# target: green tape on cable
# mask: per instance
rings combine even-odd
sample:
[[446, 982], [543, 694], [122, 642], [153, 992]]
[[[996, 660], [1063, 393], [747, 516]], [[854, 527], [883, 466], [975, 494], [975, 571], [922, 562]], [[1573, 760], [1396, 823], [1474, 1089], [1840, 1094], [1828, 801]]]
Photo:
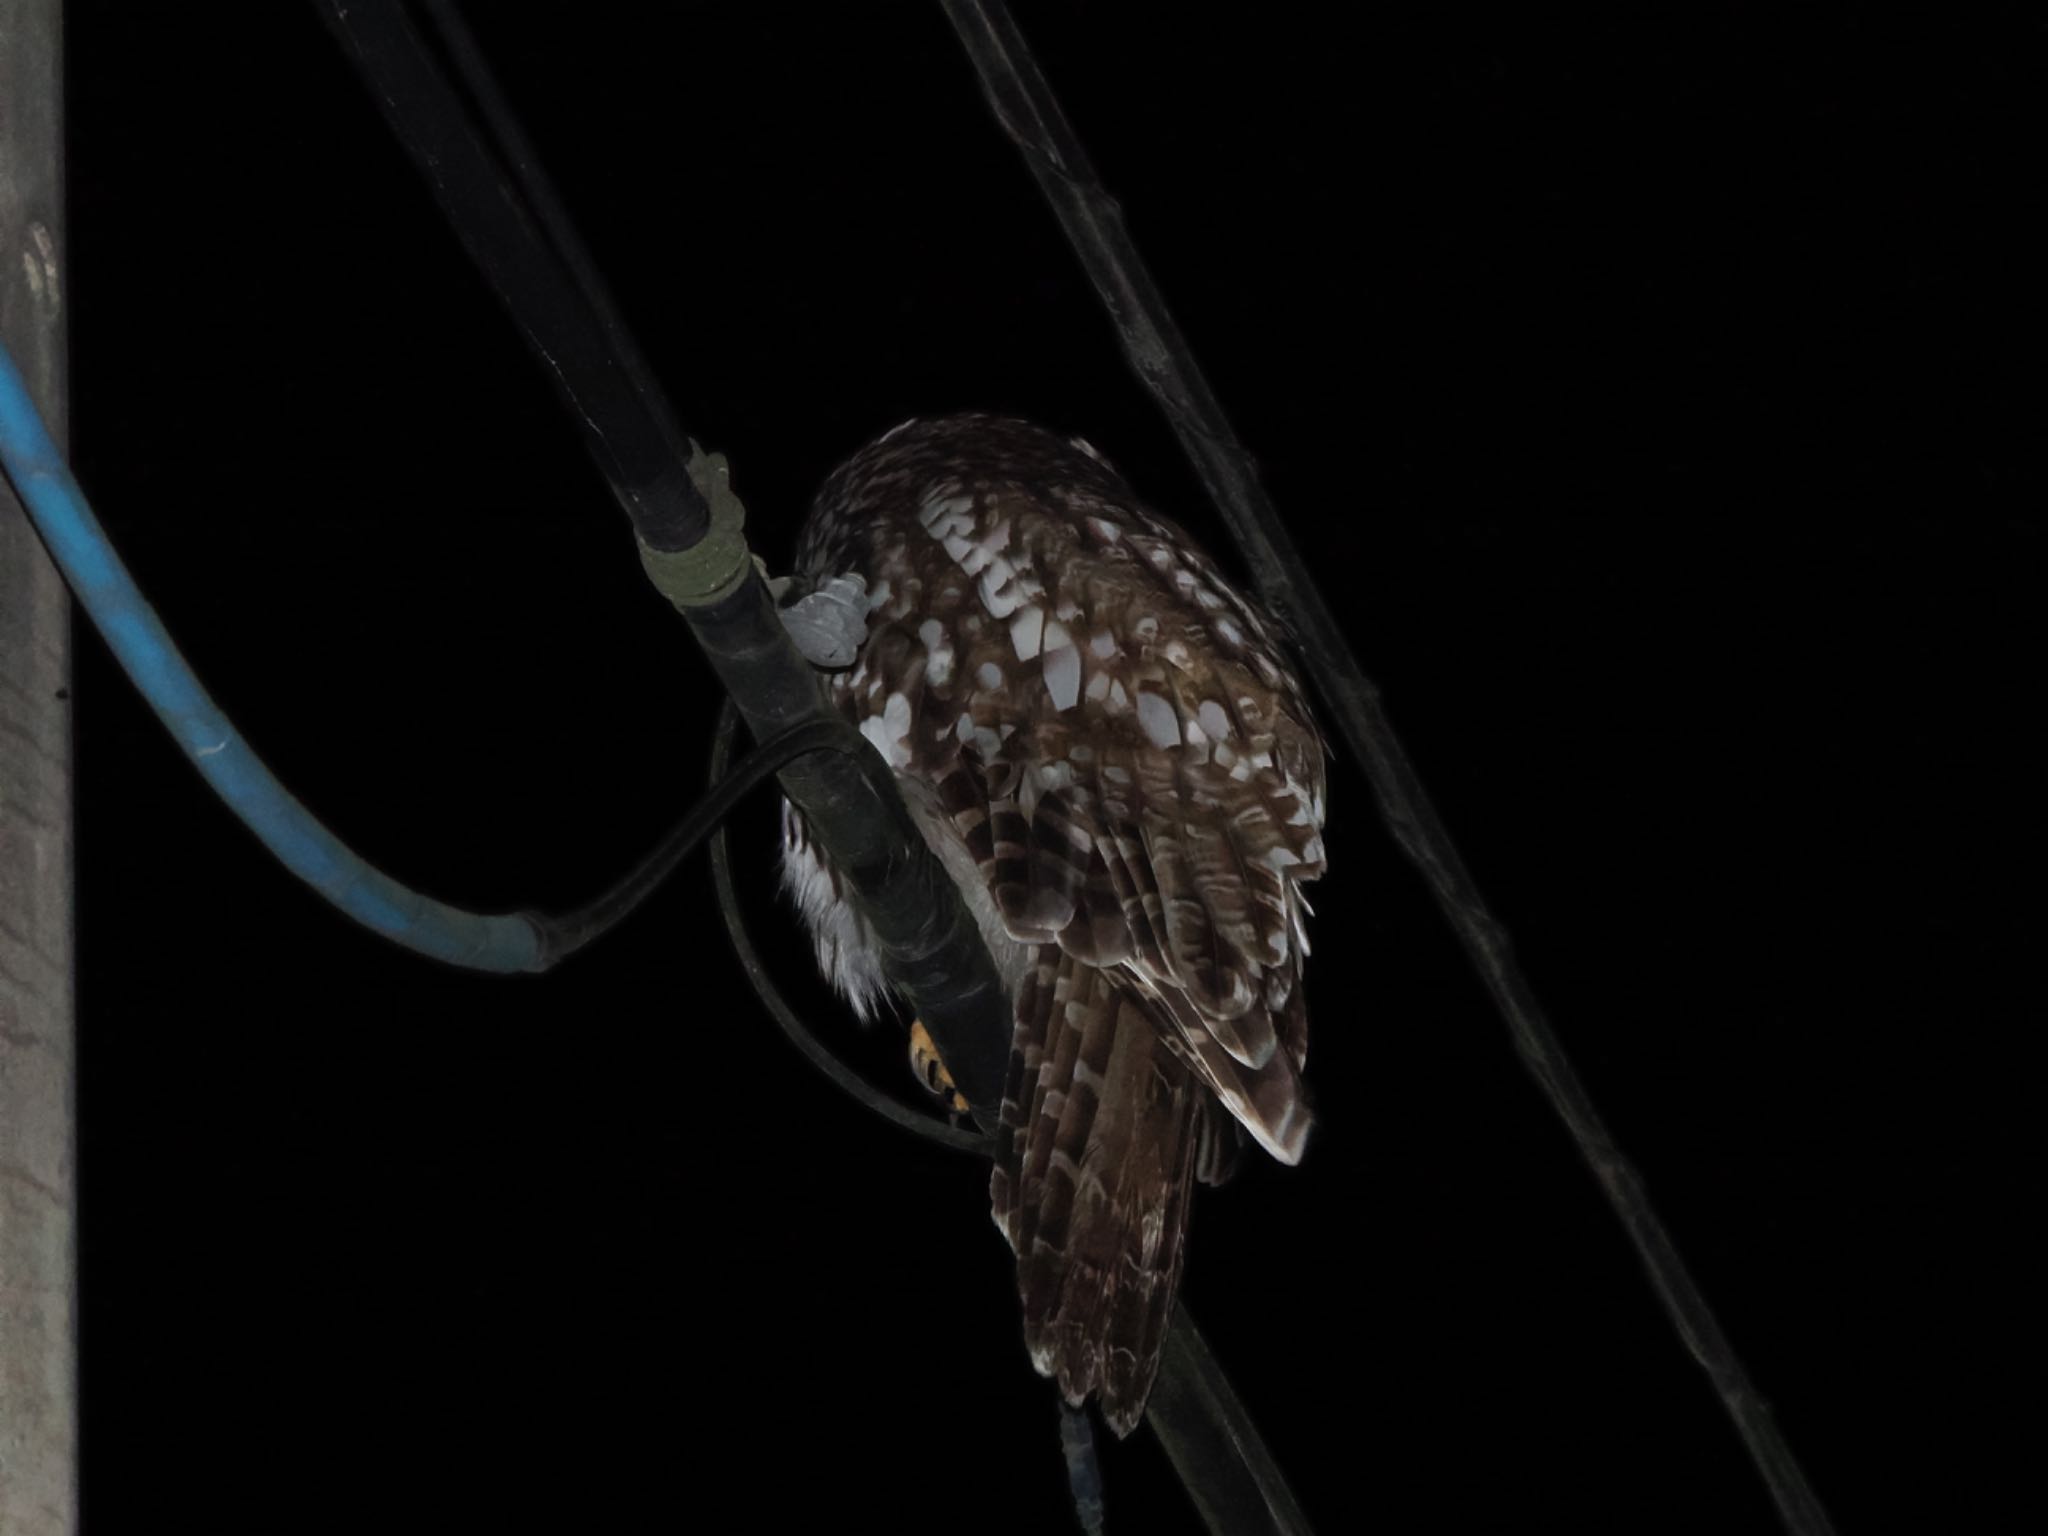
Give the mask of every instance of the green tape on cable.
[[693, 441], [688, 473], [710, 509], [710, 525], [705, 537], [685, 550], [659, 551], [639, 541], [640, 558], [650, 582], [678, 608], [710, 606], [735, 592], [752, 573], [753, 565], [744, 536], [744, 507], [730, 487], [730, 469], [723, 453], [705, 454]]

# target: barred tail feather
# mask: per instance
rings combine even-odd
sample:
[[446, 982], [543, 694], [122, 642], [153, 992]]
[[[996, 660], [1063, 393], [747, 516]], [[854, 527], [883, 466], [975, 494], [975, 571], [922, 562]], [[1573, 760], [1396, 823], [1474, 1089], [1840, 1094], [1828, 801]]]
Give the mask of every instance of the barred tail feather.
[[1200, 1082], [1147, 1013], [1152, 1004], [1118, 972], [1097, 969], [1045, 945], [1018, 998], [1018, 1016], [992, 1182], [994, 1215], [1016, 1251], [1027, 1347], [1039, 1372], [1056, 1378], [1069, 1403], [1099, 1392], [1105, 1419], [1120, 1436], [1136, 1426], [1152, 1383], [1176, 1293], [1207, 1096]]

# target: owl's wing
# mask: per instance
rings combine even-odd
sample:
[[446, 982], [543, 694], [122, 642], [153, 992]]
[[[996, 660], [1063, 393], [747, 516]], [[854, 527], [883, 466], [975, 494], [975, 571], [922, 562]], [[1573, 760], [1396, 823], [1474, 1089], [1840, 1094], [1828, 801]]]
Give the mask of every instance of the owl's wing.
[[1306, 945], [1300, 884], [1322, 873], [1323, 748], [1270, 625], [1236, 595], [1202, 554], [1170, 525], [1130, 503], [998, 484], [927, 497], [915, 532], [882, 564], [891, 574], [873, 590], [869, 648], [840, 688], [851, 715], [890, 761], [930, 785], [974, 859], [1010, 937], [1123, 973], [1172, 1049], [1277, 1158], [1297, 1160], [1310, 1122], [1299, 1077], [1306, 1050], [1306, 1018], [1298, 986]]

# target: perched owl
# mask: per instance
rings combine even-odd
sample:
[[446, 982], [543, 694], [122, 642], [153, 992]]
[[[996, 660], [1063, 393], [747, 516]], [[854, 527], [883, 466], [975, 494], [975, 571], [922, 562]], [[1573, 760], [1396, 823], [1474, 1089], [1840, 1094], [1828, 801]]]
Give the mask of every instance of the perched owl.
[[[971, 415], [906, 422], [862, 450], [825, 482], [803, 530], [787, 614], [825, 673], [832, 699], [892, 767], [923, 835], [962, 891], [1005, 981], [1015, 1020], [992, 1182], [993, 1216], [1015, 1250], [1029, 1355], [1074, 1405], [1098, 1392], [1107, 1422], [1126, 1435], [1143, 1412], [1176, 1292], [1192, 1182], [1227, 1177], [1244, 1133], [1291, 1165], [1307, 1138], [1304, 883], [1323, 873], [1324, 746], [1273, 622], [1177, 527], [1146, 508], [1093, 448], [1018, 420]], [[784, 875], [827, 975], [865, 1017], [886, 988], [875, 943], [795, 810], [784, 804]], [[931, 1087], [950, 1089], [927, 1038], [920, 1062]], [[828, 639], [834, 615], [854, 621], [844, 643]]]

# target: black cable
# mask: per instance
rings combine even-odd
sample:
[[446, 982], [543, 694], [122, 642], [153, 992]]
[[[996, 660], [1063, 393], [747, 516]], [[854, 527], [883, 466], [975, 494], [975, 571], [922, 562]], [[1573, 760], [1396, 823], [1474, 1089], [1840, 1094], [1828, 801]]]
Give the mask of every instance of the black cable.
[[1210, 1530], [1220, 1536], [1312, 1536], [1310, 1524], [1251, 1417], [1234, 1390], [1183, 1301], [1176, 1303], [1174, 1318], [1163, 1342], [1160, 1368], [1146, 1408], [1146, 1418]]
[[602, 896], [562, 916], [521, 913], [540, 936], [545, 969], [570, 956], [629, 916], [708, 836], [714, 882], [727, 930], [745, 973], [766, 1010], [800, 1052], [846, 1093], [883, 1118], [950, 1149], [990, 1155], [992, 1138], [918, 1112], [881, 1093], [836, 1058], [782, 996], [745, 929], [733, 881], [724, 821], [749, 792], [793, 760], [816, 750], [868, 754], [873, 750], [851, 726], [837, 720], [806, 722], [765, 743], [728, 769], [740, 722], [737, 709], [728, 698], [722, 706], [714, 732], [708, 792], [636, 868]]
[[[797, 758], [822, 749], [864, 754], [872, 750], [853, 728], [840, 720], [819, 720], [796, 725], [755, 749], [727, 774], [722, 758], [710, 789], [648, 856], [617, 884], [590, 903], [563, 915], [521, 913], [538, 934], [541, 948], [541, 970], [550, 969], [628, 917], [721, 822], [751, 789]], [[729, 701], [723, 718], [737, 720]]]
[[553, 183], [490, 70], [457, 7], [448, 0], [425, 0], [425, 9], [437, 37], [485, 125], [497, 151], [528, 202], [540, 229], [604, 332], [613, 361], [672, 445], [686, 439], [600, 272], [570, 217]]
[[1372, 784], [1389, 831], [1421, 872], [1491, 994], [1523, 1062], [1573, 1137], [1641, 1258], [1671, 1322], [1718, 1392], [1789, 1529], [1801, 1536], [1832, 1536], [1832, 1524], [1648, 1199], [1642, 1178], [1617, 1148], [1514, 957], [1506, 930], [1490, 912], [1302, 557], [1257, 478], [1255, 464], [1234, 433], [1107, 194], [1009, 12], [999, 0], [940, 0], [977, 70], [994, 117], [1019, 148], [1114, 322], [1134, 372], [1155, 397], [1232, 531], [1264, 598], [1290, 621], [1320, 693]]
[[682, 550], [701, 542], [710, 523], [710, 509], [685, 468], [691, 453], [658, 397], [614, 355], [607, 318], [597, 313], [562, 241], [544, 241], [504, 164], [494, 158], [399, 4], [389, 0], [315, 0], [334, 35], [369, 86], [380, 109], [427, 179], [457, 235], [554, 379], [586, 444], [644, 543], [657, 550]]

